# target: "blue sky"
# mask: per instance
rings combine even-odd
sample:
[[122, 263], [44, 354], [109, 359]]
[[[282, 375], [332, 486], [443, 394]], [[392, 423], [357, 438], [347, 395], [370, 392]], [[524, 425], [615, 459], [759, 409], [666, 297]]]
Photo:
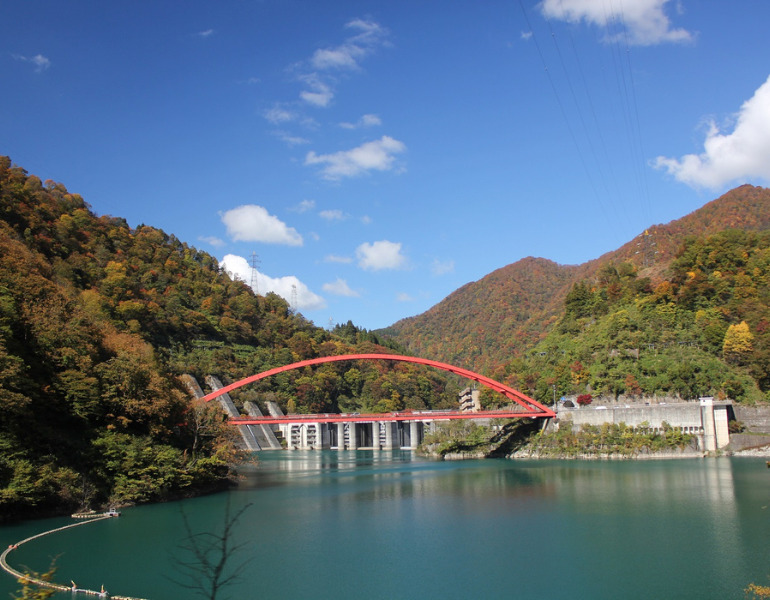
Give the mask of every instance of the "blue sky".
[[39, 177], [61, 182], [88, 201], [95, 213], [126, 217], [130, 225], [151, 224], [217, 257], [228, 270], [251, 281], [251, 255], [258, 257], [257, 292], [276, 291], [319, 326], [348, 321], [371, 330], [425, 311], [459, 287], [526, 256], [541, 256], [563, 264], [579, 264], [620, 246], [653, 225], [681, 217], [739, 184], [769, 185], [770, 176], [770, 58], [767, 43], [770, 4], [764, 0], [650, 0], [368, 1], [232, 0], [212, 1], [29, 0], [4, 3], [0, 25], [0, 152]]

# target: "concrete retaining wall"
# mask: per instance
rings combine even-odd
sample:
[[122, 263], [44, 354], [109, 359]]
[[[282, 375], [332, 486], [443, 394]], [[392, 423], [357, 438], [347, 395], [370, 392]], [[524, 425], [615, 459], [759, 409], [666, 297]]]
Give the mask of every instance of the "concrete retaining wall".
[[731, 434], [729, 448], [731, 451], [738, 452], [751, 448], [755, 448], [764, 447], [770, 445], [770, 434], [766, 435], [747, 434], [743, 433], [739, 434]]
[[585, 425], [600, 426], [604, 424], [625, 424], [631, 427], [645, 426], [654, 429], [663, 429], [665, 423], [686, 433], [698, 436], [699, 448], [710, 453], [726, 447], [731, 442], [728, 427], [728, 409], [733, 408], [729, 402], [716, 402], [710, 397], [705, 397], [696, 402], [666, 404], [586, 407], [577, 409], [560, 407], [557, 413], [561, 426], [568, 424], [576, 431]]
[[646, 405], [607, 407], [571, 409], [559, 409], [558, 416], [561, 421], [571, 421], [575, 427], [579, 428], [584, 424], [599, 426], [605, 423], [624, 424], [636, 427], [646, 422], [650, 427], [657, 428], [661, 427], [664, 421], [675, 427], [702, 429], [701, 411], [701, 405], [697, 402], [690, 403]]
[[747, 432], [753, 433], [770, 434], [770, 406], [763, 406], [761, 407], [734, 405], [733, 410], [736, 420], [742, 423], [746, 428]]

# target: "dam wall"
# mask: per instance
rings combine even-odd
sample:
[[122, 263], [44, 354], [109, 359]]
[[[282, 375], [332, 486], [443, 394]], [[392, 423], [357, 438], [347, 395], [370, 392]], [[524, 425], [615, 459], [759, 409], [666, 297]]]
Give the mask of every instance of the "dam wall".
[[696, 402], [685, 402], [669, 404], [608, 406], [573, 408], [561, 406], [556, 413], [560, 427], [569, 425], [574, 430], [578, 430], [585, 425], [600, 426], [604, 424], [624, 424], [634, 427], [645, 426], [650, 428], [663, 430], [666, 425], [680, 430], [684, 433], [696, 435], [699, 441], [699, 449], [712, 452], [726, 447], [730, 442], [728, 423], [732, 408], [732, 403], [727, 401], [715, 401], [709, 397], [705, 397]]

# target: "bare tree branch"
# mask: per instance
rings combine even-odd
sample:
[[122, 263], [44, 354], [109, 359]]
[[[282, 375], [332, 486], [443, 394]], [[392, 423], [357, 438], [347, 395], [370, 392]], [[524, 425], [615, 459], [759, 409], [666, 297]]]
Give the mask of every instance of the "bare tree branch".
[[173, 582], [183, 588], [190, 590], [198, 596], [211, 600], [227, 600], [220, 595], [224, 589], [238, 581], [251, 559], [247, 558], [233, 567], [232, 560], [247, 546], [247, 542], [233, 544], [233, 534], [240, 518], [253, 505], [248, 503], [231, 516], [231, 502], [228, 496], [223, 517], [223, 526], [219, 533], [205, 532], [193, 533], [193, 528], [188, 516], [181, 507], [180, 510], [187, 536], [178, 547], [178, 554], [172, 557], [172, 562], [181, 579], [168, 578]]

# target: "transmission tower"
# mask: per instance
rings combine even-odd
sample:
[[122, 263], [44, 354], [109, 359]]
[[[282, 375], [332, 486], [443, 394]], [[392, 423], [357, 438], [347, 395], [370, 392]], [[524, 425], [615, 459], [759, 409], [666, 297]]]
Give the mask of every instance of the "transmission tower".
[[656, 243], [648, 228], [642, 233], [641, 239], [636, 245], [642, 249], [636, 251], [642, 254], [643, 267], [646, 268], [652, 265], [655, 260], [655, 256], [659, 252], [655, 249]]
[[297, 288], [296, 284], [292, 284], [291, 293], [291, 311], [296, 314], [297, 308]]
[[250, 263], [251, 269], [251, 277], [250, 286], [256, 295], [258, 295], [258, 285], [257, 270], [260, 265], [260, 261], [258, 256], [256, 252], [252, 252], [251, 257]]

